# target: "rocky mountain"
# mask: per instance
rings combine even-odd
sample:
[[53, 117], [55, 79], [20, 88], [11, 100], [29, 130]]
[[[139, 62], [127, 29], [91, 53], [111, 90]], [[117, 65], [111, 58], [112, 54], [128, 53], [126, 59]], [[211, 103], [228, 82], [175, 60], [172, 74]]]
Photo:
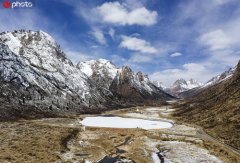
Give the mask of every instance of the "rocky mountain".
[[174, 82], [172, 86], [170, 88], [166, 88], [165, 91], [175, 96], [179, 96], [180, 93], [190, 90], [194, 88], [195, 88], [199, 87], [203, 85], [202, 83], [197, 81], [198, 80], [191, 79], [187, 81], [183, 79], [178, 79], [178, 80]]
[[117, 97], [125, 101], [131, 99], [131, 103], [135, 103], [138, 101], [145, 102], [151, 100], [162, 100], [160, 101], [171, 99], [172, 97], [164, 92], [158, 88], [149, 80], [147, 75], [144, 75], [140, 72], [136, 73], [132, 71], [130, 67], [125, 66], [121, 68], [117, 68], [114, 64], [109, 61], [104, 59], [95, 60], [80, 62], [77, 67], [83, 72], [91, 79], [96, 82], [96, 86], [103, 91], [109, 90], [114, 95], [112, 96]]
[[[32, 31], [19, 30], [12, 32], [5, 32], [0, 34], [0, 72], [1, 80], [12, 85], [17, 86], [19, 90], [23, 90], [24, 92], [21, 103], [38, 105], [42, 104], [46, 107], [56, 111], [60, 110], [62, 111], [66, 110], [79, 111], [84, 108], [94, 107], [103, 108], [104, 106], [102, 105], [105, 101], [101, 94], [91, 80], [67, 59], [65, 53], [61, 50], [59, 45], [48, 34], [41, 31], [34, 32]], [[11, 97], [6, 91], [6, 96]]]
[[145, 75], [140, 72], [134, 73], [130, 67], [124, 66], [117, 73], [111, 85], [110, 86], [110, 91], [114, 93], [116, 97], [117, 96], [118, 96], [134, 101], [141, 102], [153, 100], [159, 100], [161, 101], [173, 99], [173, 96], [170, 95], [166, 93], [157, 87], [152, 83], [150, 81], [147, 75]]
[[153, 84], [162, 90], [165, 90], [167, 87], [161, 82], [156, 80], [152, 82]]
[[220, 76], [224, 78], [218, 78], [218, 82], [212, 85], [208, 85], [208, 87], [203, 89], [199, 89], [193, 96], [183, 103], [176, 106], [179, 110], [175, 114], [176, 117], [183, 121], [197, 124], [202, 127], [211, 135], [215, 137], [236, 148], [240, 149], [240, 139], [239, 135], [240, 129], [240, 95], [240, 61], [237, 66], [233, 71], [229, 71], [225, 72]]
[[182, 92], [178, 94], [178, 96], [184, 98], [188, 98], [195, 95], [200, 92], [204, 90], [204, 89], [208, 89], [208, 87], [222, 82], [225, 80], [226, 80], [232, 77], [237, 68], [238, 67], [233, 67], [235, 68], [230, 68], [230, 69], [222, 73], [221, 74], [214, 77], [204, 84], [202, 86], [198, 87]]
[[108, 89], [116, 75], [118, 70], [118, 68], [110, 61], [104, 59], [101, 59], [97, 60], [92, 60], [83, 62], [79, 62], [77, 66], [79, 69], [89, 77], [95, 81], [98, 85], [104, 87]]
[[[109, 61], [105, 60], [91, 61], [80, 63], [76, 66], [69, 60], [54, 39], [49, 35], [42, 31], [35, 31], [17, 30], [12, 32], [4, 32], [0, 33], [0, 87], [1, 91], [0, 96], [0, 100], [5, 102], [0, 111], [0, 117], [10, 118], [17, 117], [28, 117], [52, 115], [57, 115], [74, 114], [84, 112], [98, 112], [104, 109], [108, 109], [116, 107], [130, 106], [134, 103], [119, 100], [123, 94], [119, 94], [118, 98], [112, 95], [119, 89], [117, 87], [114, 91], [112, 84], [118, 73], [119, 69]], [[152, 86], [152, 82], [146, 81], [143, 85], [141, 75], [133, 76], [140, 79], [134, 79], [134, 89], [142, 95], [148, 87], [152, 88], [147, 93], [156, 99], [167, 100], [168, 96], [158, 89]], [[147, 94], [143, 97], [148, 99]]]
[[233, 67], [235, 68], [230, 68], [230, 69], [217, 76], [216, 76], [211, 79], [201, 87], [206, 87], [216, 84], [229, 78], [233, 75], [237, 67]]

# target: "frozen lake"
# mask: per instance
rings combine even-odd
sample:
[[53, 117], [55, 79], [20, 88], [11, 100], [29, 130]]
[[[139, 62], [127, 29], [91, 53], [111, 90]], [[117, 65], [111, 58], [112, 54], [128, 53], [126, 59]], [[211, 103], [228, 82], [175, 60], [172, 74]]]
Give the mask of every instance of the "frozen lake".
[[148, 120], [132, 118], [113, 117], [107, 117], [97, 116], [95, 117], [87, 117], [83, 119], [80, 123], [85, 126], [96, 127], [116, 128], [133, 128], [152, 129], [157, 129], [170, 128], [174, 125], [172, 123], [168, 122], [160, 121]]

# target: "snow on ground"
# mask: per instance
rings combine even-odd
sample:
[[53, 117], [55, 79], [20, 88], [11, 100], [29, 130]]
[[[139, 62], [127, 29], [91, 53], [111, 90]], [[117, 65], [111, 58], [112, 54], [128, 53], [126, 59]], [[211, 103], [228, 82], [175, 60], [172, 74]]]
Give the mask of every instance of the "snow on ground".
[[210, 154], [208, 150], [198, 147], [196, 145], [189, 143], [185, 142], [173, 141], [165, 141], [160, 144], [162, 145], [166, 148], [170, 149], [169, 152], [166, 152], [164, 158], [164, 162], [168, 163], [171, 162], [175, 162], [194, 163], [202, 162], [211, 163], [222, 163], [222, 161], [215, 156]]
[[157, 129], [170, 128], [173, 126], [172, 123], [160, 121], [155, 121], [139, 119], [128, 118], [116, 117], [103, 117], [97, 116], [99, 117], [87, 117], [83, 119], [80, 123], [86, 126], [96, 127], [100, 127], [117, 128], [134, 128], [151, 129]]
[[151, 154], [153, 162], [156, 163], [161, 163], [161, 161], [156, 153], [152, 153], [152, 156]]
[[145, 144], [146, 144], [149, 151], [151, 151], [152, 154], [151, 155], [152, 161], [155, 163], [161, 163], [160, 159], [157, 154], [159, 151], [157, 148], [157, 145], [160, 144], [161, 141], [152, 139], [145, 138]]
[[[197, 131], [196, 128], [184, 125], [181, 125], [175, 124], [172, 128], [166, 129], [163, 130], [164, 133], [168, 135], [165, 136], [170, 138], [170, 135], [190, 135], [195, 136]], [[161, 136], [165, 137], [164, 135]]]
[[[152, 159], [154, 163], [160, 163], [160, 159], [157, 155], [158, 151], [163, 156], [164, 160], [165, 163], [171, 163], [175, 162], [184, 163], [197, 163], [201, 162], [208, 163], [222, 163], [222, 161], [215, 156], [209, 153], [209, 151], [205, 149], [199, 147], [191, 143], [176, 141], [158, 141], [151, 139], [145, 139], [145, 142], [149, 149], [151, 149], [152, 153]], [[162, 152], [157, 149], [158, 144], [162, 151]]]
[[154, 107], [151, 107], [144, 110], [149, 111], [154, 111], [152, 112], [156, 111], [160, 111], [162, 109]]
[[165, 106], [161, 107], [154, 107], [146, 108], [145, 110], [149, 112], [160, 112], [161, 110], [161, 114], [163, 112], [171, 112], [175, 110], [176, 109], [173, 109], [168, 106]]
[[145, 114], [137, 113], [126, 113], [125, 115], [130, 117], [139, 118], [145, 119], [149, 119], [153, 120], [154, 119], [158, 119], [159, 117], [159, 115], [157, 114], [151, 114], [150, 118], [149, 115]]
[[169, 122], [174, 123], [174, 121], [166, 118], [161, 117], [160, 115], [168, 116], [173, 110], [174, 109], [169, 109], [169, 107], [166, 111], [166, 107], [153, 107], [149, 108], [146, 108], [146, 109], [135, 112], [123, 114], [126, 116], [130, 117], [146, 119], [155, 120], [160, 120]]

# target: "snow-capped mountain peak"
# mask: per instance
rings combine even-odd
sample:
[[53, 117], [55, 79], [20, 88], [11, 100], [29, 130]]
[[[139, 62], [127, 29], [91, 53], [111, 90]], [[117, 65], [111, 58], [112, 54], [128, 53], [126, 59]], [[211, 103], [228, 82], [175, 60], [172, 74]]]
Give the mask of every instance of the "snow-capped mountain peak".
[[46, 33], [42, 31], [35, 31], [37, 32], [22, 30], [17, 30], [13, 32], [5, 32], [0, 34], [0, 39], [3, 43], [9, 47], [9, 49], [17, 55], [23, 57], [25, 61], [32, 65], [36, 67], [40, 67], [48, 71], [56, 71], [59, 66], [59, 62], [63, 62], [66, 64], [72, 65], [72, 63], [68, 58], [67, 60], [66, 56], [60, 48], [60, 47], [51, 36]]
[[187, 81], [183, 79], [178, 79], [178, 80], [174, 82], [174, 83], [171, 87], [172, 89], [179, 88], [179, 91], [177, 92], [183, 92], [183, 91], [191, 89], [202, 86], [203, 85], [202, 83], [197, 81], [198, 80], [191, 79]]
[[154, 83], [153, 84], [159, 88], [163, 90], [165, 90], [167, 87], [161, 82], [157, 80], [156, 80], [152, 82]]
[[83, 62], [79, 62], [77, 66], [79, 70], [86, 74], [89, 78], [93, 79], [98, 85], [103, 87], [108, 88], [116, 75], [118, 70], [119, 70], [111, 61], [104, 59], [101, 59], [97, 60], [92, 60]]
[[203, 83], [198, 81], [194, 79], [191, 79], [187, 81], [187, 83], [188, 87], [186, 88], [190, 89], [202, 86], [203, 84]]
[[150, 99], [158, 99], [165, 98], [170, 99], [174, 98], [167, 94], [157, 87], [152, 83], [150, 81], [147, 75], [140, 72], [135, 73], [130, 67], [126, 66], [125, 66], [118, 70], [118, 71], [110, 87], [110, 90], [114, 93], [118, 95], [124, 96], [125, 98], [134, 99], [142, 101]]
[[178, 81], [177, 79], [171, 87], [175, 87], [181, 85], [185, 86], [186, 84], [187, 86], [187, 81], [183, 79], [178, 79]]
[[180, 79], [176, 80], [170, 88], [163, 89], [167, 92], [173, 95], [178, 96], [180, 92], [181, 93], [187, 91], [191, 89], [199, 87], [203, 85], [202, 83], [194, 79], [191, 79], [187, 81], [184, 79]]
[[[51, 99], [46, 104], [52, 100], [54, 104], [57, 99], [62, 100], [63, 103], [67, 103], [70, 97], [77, 96], [82, 100], [89, 100], [90, 96], [98, 97], [93, 100], [101, 99], [100, 95], [98, 91], [93, 91], [95, 86], [91, 86], [89, 80], [85, 74], [80, 71], [72, 63], [66, 56], [59, 46], [51, 36], [46, 33], [42, 31], [35, 31], [37, 32], [22, 30], [18, 30], [13, 32], [4, 32], [0, 34], [0, 45], [1, 54], [0, 56], [2, 60], [0, 66], [0, 73], [6, 82], [12, 81], [16, 81], [20, 85], [24, 86], [24, 89], [33, 89], [34, 95], [35, 97], [36, 92], [42, 92]], [[78, 103], [83, 106], [83, 103]], [[86, 101], [84, 105], [87, 105]]]
[[214, 77], [204, 84], [202, 87], [207, 87], [215, 84], [230, 78], [232, 75], [233, 77], [233, 75], [237, 68], [237, 66], [233, 68], [230, 68], [230, 69], [226, 71], [221, 74]]
[[83, 62], [79, 62], [77, 66], [77, 67], [89, 77], [93, 75], [94, 73], [98, 73], [103, 75], [104, 73], [108, 73], [109, 76], [113, 78], [114, 78], [118, 70], [114, 64], [110, 61], [105, 59], [101, 59], [97, 60], [92, 60]]

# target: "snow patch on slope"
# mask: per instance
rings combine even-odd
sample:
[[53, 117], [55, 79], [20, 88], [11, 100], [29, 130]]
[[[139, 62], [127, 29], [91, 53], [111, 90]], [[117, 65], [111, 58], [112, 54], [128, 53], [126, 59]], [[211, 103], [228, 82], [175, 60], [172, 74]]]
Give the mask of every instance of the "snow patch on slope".
[[235, 68], [230, 68], [230, 69], [217, 76], [216, 76], [211, 79], [206, 83], [202, 86], [202, 88], [206, 87], [219, 83], [232, 77], [237, 67], [233, 67]]
[[100, 74], [102, 76], [107, 73], [112, 79], [115, 77], [118, 70], [114, 64], [113, 64], [108, 60], [102, 59], [98, 59], [100, 60], [93, 60], [82, 62], [79, 63], [77, 67], [89, 77], [91, 77], [92, 76], [94, 72]]
[[90, 85], [88, 77], [77, 68], [72, 63], [61, 49], [59, 45], [55, 42], [53, 38], [44, 32], [40, 31], [35, 32], [31, 31], [20, 30], [12, 32], [4, 32], [0, 34], [1, 46], [3, 52], [2, 54], [3, 60], [0, 71], [2, 71], [4, 75], [5, 81], [11, 81], [12, 79], [21, 80], [18, 82], [26, 87], [37, 86], [43, 91], [55, 98], [60, 98], [66, 100], [67, 95], [74, 96], [79, 96], [87, 102], [92, 96], [94, 100], [101, 99], [99, 92], [92, 86]]

